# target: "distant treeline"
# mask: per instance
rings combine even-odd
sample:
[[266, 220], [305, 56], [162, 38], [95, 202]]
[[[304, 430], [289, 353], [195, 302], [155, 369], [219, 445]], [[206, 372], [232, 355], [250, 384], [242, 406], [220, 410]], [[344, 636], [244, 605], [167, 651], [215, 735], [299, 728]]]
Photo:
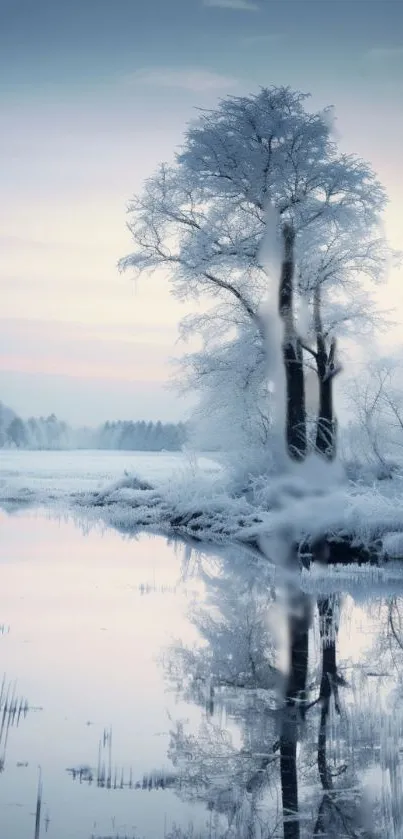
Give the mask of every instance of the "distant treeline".
[[187, 435], [186, 425], [182, 423], [175, 424], [171, 423], [136, 421], [119, 421], [115, 422], [107, 422], [95, 432], [97, 443], [96, 448], [153, 451], [167, 450], [171, 451], [180, 450], [186, 441]]
[[107, 422], [95, 429], [85, 427], [74, 429], [53, 414], [46, 418], [30, 418], [24, 421], [10, 409], [0, 403], [0, 447], [49, 450], [78, 449], [102, 449], [152, 451], [176, 451], [181, 449], [187, 438], [187, 426], [183, 423], [171, 423], [136, 421], [123, 421]]

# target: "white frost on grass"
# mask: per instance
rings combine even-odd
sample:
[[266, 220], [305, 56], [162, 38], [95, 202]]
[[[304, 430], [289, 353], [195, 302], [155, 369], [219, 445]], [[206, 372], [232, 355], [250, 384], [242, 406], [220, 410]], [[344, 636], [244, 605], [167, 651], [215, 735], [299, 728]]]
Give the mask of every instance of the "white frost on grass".
[[379, 566], [364, 565], [360, 567], [356, 564], [352, 564], [344, 566], [335, 566], [330, 569], [313, 564], [308, 572], [304, 568], [301, 573], [301, 588], [308, 594], [319, 596], [326, 596], [329, 592], [329, 577], [331, 577], [331, 589], [332, 593], [348, 594], [354, 599], [355, 603], [368, 602], [372, 597], [377, 597], [403, 594], [403, 577], [401, 563], [391, 565]]
[[391, 531], [384, 534], [383, 539], [383, 550], [385, 555], [390, 558], [395, 558], [403, 556], [403, 532], [395, 532]]
[[[152, 484], [192, 467], [188, 456], [181, 452], [164, 452], [158, 453], [123, 451], [41, 451], [7, 450], [2, 449], [0, 456], [0, 502], [23, 502], [31, 501], [37, 504], [48, 504], [55, 500], [66, 504], [75, 492], [110, 490], [112, 485], [124, 478], [125, 472], [137, 474], [140, 479]], [[212, 472], [219, 470], [219, 466], [207, 454], [197, 458], [198, 467], [201, 471]]]
[[[324, 535], [340, 537], [354, 534], [356, 543], [367, 547], [387, 533], [384, 549], [390, 556], [392, 541], [397, 546], [397, 534], [403, 532], [403, 496], [400, 491], [401, 481], [389, 481], [370, 486], [360, 486], [342, 480], [336, 464], [334, 474], [335, 480], [324, 489], [321, 482], [321, 465], [314, 464], [311, 472], [304, 470], [298, 475], [290, 473], [286, 476], [269, 476], [261, 485], [257, 484], [246, 494], [233, 495], [225, 472], [208, 475], [199, 471], [185, 472], [156, 483], [153, 490], [140, 490], [136, 476], [126, 478], [124, 482], [99, 495], [81, 495], [79, 504], [98, 514], [106, 523], [129, 530], [144, 527], [155, 527], [168, 534], [179, 532], [183, 535], [195, 536], [201, 541], [217, 543], [232, 541], [260, 544], [270, 562], [278, 563], [278, 546], [286, 534], [288, 543], [314, 539]], [[399, 556], [396, 546], [392, 556]]]
[[[370, 485], [354, 483], [346, 479], [337, 463], [331, 467], [316, 457], [308, 458], [304, 465], [292, 465], [286, 474], [252, 480], [244, 493], [235, 492], [230, 476], [207, 458], [200, 458], [197, 464], [183, 455], [159, 455], [131, 453], [84, 453], [14, 452], [7, 455], [9, 461], [0, 471], [0, 505], [7, 506], [33, 504], [76, 516], [83, 522], [99, 523], [132, 533], [144, 528], [165, 534], [196, 538], [201, 542], [219, 544], [234, 542], [261, 546], [269, 562], [278, 565], [280, 559], [278, 547], [286, 535], [288, 544], [325, 535], [332, 537], [354, 536], [357, 544], [367, 547], [379, 539], [388, 558], [403, 557], [403, 506], [402, 475], [396, 474], [391, 480], [374, 482]], [[136, 474], [124, 474], [125, 465], [136, 466]]]

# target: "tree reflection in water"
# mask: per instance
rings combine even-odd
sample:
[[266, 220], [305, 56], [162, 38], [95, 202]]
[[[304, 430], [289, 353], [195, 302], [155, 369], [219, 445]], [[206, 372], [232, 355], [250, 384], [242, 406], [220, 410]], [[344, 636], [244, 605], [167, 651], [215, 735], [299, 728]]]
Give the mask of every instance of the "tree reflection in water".
[[[207, 588], [206, 606], [193, 605], [190, 616], [200, 633], [201, 645], [189, 648], [180, 643], [173, 645], [163, 657], [167, 678], [183, 699], [197, 703], [206, 712], [198, 734], [188, 733], [184, 722], [178, 722], [171, 733], [170, 757], [177, 773], [176, 791], [186, 799], [203, 801], [215, 816], [214, 836], [235, 839], [330, 837], [374, 839], [385, 835], [385, 803], [377, 792], [372, 801], [364, 799], [360, 778], [375, 753], [368, 730], [360, 740], [359, 703], [353, 711], [343, 708], [342, 702], [352, 691], [357, 680], [353, 669], [353, 687], [340, 674], [336, 657], [341, 596], [330, 593], [315, 599], [302, 591], [295, 580], [273, 589], [245, 559], [231, 556], [213, 570], [200, 559], [200, 572]], [[392, 813], [388, 835], [398, 838], [398, 816]], [[389, 623], [389, 636], [398, 635], [396, 612]], [[360, 678], [370, 662], [360, 661]]]
[[16, 694], [16, 683], [7, 682], [6, 676], [3, 676], [0, 687], [0, 772], [4, 771], [6, 759], [6, 754], [10, 731], [11, 729], [16, 728], [20, 725], [21, 720], [26, 719], [30, 707], [26, 698]]
[[[246, 554], [238, 550], [217, 560], [199, 555], [197, 570], [205, 585], [205, 599], [192, 603], [189, 614], [200, 639], [192, 648], [179, 641], [167, 649], [162, 658], [167, 681], [180, 698], [201, 708], [202, 722], [196, 734], [181, 720], [172, 723], [169, 752], [172, 770], [157, 769], [138, 778], [112, 764], [111, 733], [105, 732], [100, 742], [97, 769], [81, 766], [68, 770], [74, 779], [108, 789], [157, 790], [173, 789], [183, 799], [204, 804], [209, 815], [205, 831], [177, 826], [163, 836], [167, 839], [357, 839], [403, 838], [403, 776], [400, 757], [403, 752], [403, 599], [386, 594], [397, 587], [394, 577], [366, 591], [363, 581], [351, 583], [351, 592], [366, 604], [361, 613], [369, 631], [367, 647], [363, 642], [363, 630], [350, 642], [354, 657], [339, 663], [339, 622], [348, 627], [350, 599], [330, 590], [324, 595], [319, 577], [309, 578], [322, 593], [314, 597], [303, 591], [300, 584], [309, 579], [295, 572], [296, 558], [292, 556], [286, 576], [276, 569], [277, 587], [267, 563], [260, 566]], [[359, 606], [354, 604], [349, 616], [360, 616]], [[353, 650], [357, 637], [361, 647], [359, 655]]]

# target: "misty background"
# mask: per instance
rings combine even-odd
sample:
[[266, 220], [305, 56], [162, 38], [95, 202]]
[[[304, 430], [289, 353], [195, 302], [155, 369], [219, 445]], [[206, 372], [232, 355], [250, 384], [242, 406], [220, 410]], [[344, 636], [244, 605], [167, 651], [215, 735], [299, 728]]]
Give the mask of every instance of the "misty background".
[[[384, 219], [390, 245], [398, 248], [403, 187], [396, 174], [400, 166], [403, 113], [395, 104], [403, 98], [402, 6], [394, 0], [366, 4], [333, 0], [329, 2], [210, 0], [138, 0], [91, 0], [62, 3], [0, 0], [0, 174], [3, 198], [0, 208], [0, 281], [2, 296], [0, 323], [0, 399], [22, 418], [56, 415], [72, 426], [98, 426], [114, 416], [124, 421], [186, 422], [194, 403], [189, 395], [180, 397], [168, 385], [172, 376], [170, 360], [181, 356], [177, 324], [190, 307], [173, 298], [163, 272], [137, 285], [116, 270], [117, 260], [132, 249], [124, 211], [130, 199], [161, 160], [170, 160], [181, 142], [185, 124], [197, 114], [196, 107], [214, 107], [221, 96], [249, 93], [266, 84], [285, 84], [312, 93], [311, 109], [335, 105], [340, 148], [370, 160], [390, 199]], [[403, 292], [398, 273], [391, 271], [387, 285], [378, 290], [380, 309], [397, 308], [403, 304]], [[400, 345], [399, 328], [393, 325], [382, 337], [385, 350], [395, 351]]]

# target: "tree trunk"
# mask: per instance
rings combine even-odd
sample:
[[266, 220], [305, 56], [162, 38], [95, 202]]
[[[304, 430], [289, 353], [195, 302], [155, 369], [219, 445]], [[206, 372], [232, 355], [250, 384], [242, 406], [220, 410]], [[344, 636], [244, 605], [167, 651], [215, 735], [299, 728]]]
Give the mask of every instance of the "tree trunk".
[[333, 412], [333, 379], [330, 374], [329, 365], [329, 357], [327, 353], [324, 340], [318, 337], [317, 346], [317, 370], [319, 382], [319, 405], [316, 438], [316, 449], [329, 460], [334, 460], [336, 453], [336, 437], [335, 420]]
[[334, 603], [333, 598], [319, 598], [318, 603], [320, 630], [322, 645], [322, 670], [319, 697], [321, 708], [317, 755], [319, 776], [324, 790], [329, 791], [334, 787], [327, 761], [327, 725], [330, 709], [330, 702], [333, 694], [337, 712], [339, 712], [338, 684], [340, 680], [337, 673], [336, 640], [334, 622]]
[[286, 438], [288, 451], [291, 458], [295, 460], [303, 460], [306, 455], [307, 444], [306, 427], [305, 393], [303, 363], [303, 354], [301, 344], [296, 332], [294, 321], [293, 300], [294, 252], [295, 233], [291, 225], [284, 225], [282, 232], [284, 247], [284, 252], [279, 290], [279, 313], [284, 325], [284, 334], [282, 347], [286, 381]]
[[314, 324], [317, 345], [316, 354], [316, 360], [319, 389], [319, 404], [316, 437], [316, 449], [330, 461], [334, 459], [336, 454], [336, 432], [333, 408], [333, 382], [335, 341], [332, 342], [328, 353], [322, 327], [320, 286], [316, 287], [314, 295]]
[[[280, 764], [282, 795], [284, 839], [300, 839], [300, 830], [298, 808], [298, 788], [296, 762], [296, 748], [297, 744], [296, 727], [296, 721], [290, 719], [288, 733], [282, 733], [280, 744]], [[291, 726], [293, 732], [291, 735]], [[291, 713], [288, 708], [288, 713]]]
[[311, 609], [309, 597], [300, 592], [291, 594], [290, 601], [289, 631], [290, 635], [290, 667], [282, 719], [280, 739], [280, 766], [284, 828], [284, 839], [300, 839], [300, 830], [298, 806], [298, 785], [296, 761], [296, 752], [298, 737], [298, 727], [305, 714], [307, 673], [308, 669], [308, 639], [311, 616]]

